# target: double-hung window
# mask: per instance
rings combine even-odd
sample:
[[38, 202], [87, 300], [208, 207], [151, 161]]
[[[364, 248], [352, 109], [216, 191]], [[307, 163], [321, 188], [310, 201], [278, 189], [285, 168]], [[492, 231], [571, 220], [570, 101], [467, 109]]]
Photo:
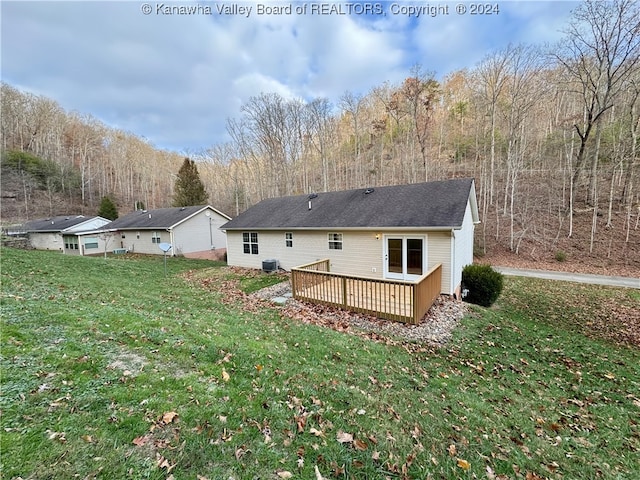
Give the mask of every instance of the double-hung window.
[[253, 254], [258, 255], [258, 232], [243, 232], [243, 252], [246, 254]]
[[285, 233], [285, 246], [288, 247], [293, 247], [293, 234], [291, 233]]
[[159, 232], [152, 232], [152, 238], [151, 236], [152, 242], [152, 244], [157, 244], [161, 243], [161, 237]]
[[86, 238], [84, 239], [84, 243], [85, 249], [97, 249], [98, 247], [98, 238], [93, 237], [95, 238]]
[[328, 245], [330, 250], [342, 250], [342, 233], [329, 233], [328, 236]]
[[78, 250], [78, 237], [74, 236], [65, 236], [64, 239], [64, 247], [65, 249], [74, 250]]

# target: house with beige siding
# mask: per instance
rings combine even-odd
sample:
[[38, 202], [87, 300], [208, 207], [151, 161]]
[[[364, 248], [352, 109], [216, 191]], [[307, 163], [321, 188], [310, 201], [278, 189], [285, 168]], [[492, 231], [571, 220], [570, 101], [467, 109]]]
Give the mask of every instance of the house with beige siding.
[[[98, 238], [96, 230], [100, 229], [111, 221], [100, 216], [88, 217], [81, 215], [61, 215], [30, 221], [24, 224], [22, 231], [26, 233], [32, 247], [41, 250], [57, 250], [63, 253], [73, 255], [88, 255], [101, 252], [102, 241]], [[92, 232], [97, 235], [86, 235]]]
[[259, 269], [269, 264], [288, 271], [326, 261], [326, 270], [343, 278], [344, 285], [346, 276], [394, 282], [416, 282], [437, 267], [439, 271], [439, 293], [460, 296], [462, 269], [473, 261], [474, 228], [479, 222], [474, 179], [467, 178], [403, 185], [387, 186], [268, 199], [262, 201], [220, 227], [227, 233], [227, 260], [229, 265]]
[[118, 218], [104, 227], [105, 231], [111, 235], [110, 247], [116, 252], [129, 252], [147, 254], [164, 255], [164, 251], [160, 248], [160, 244], [166, 243], [172, 246], [166, 255], [177, 256], [187, 255], [198, 252], [215, 251], [222, 254], [226, 249], [226, 234], [219, 228], [224, 224], [229, 221], [230, 217], [209, 205], [199, 206], [178, 207], [147, 210], [138, 210]]

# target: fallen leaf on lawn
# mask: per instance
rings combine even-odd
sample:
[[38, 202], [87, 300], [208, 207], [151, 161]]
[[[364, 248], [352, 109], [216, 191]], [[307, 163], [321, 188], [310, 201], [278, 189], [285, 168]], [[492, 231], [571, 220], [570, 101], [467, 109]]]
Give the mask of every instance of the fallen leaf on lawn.
[[66, 438], [65, 437], [66, 433], [64, 432], [56, 432], [49, 430], [47, 430], [48, 438], [50, 440], [57, 440], [61, 442], [61, 443], [65, 443], [66, 442]]
[[263, 369], [263, 365], [258, 364], [256, 365], [255, 366], [256, 370], [260, 373]]
[[149, 438], [149, 437], [145, 435], [145, 436], [136, 437], [132, 442], [134, 445], [138, 446], [142, 446], [146, 444], [148, 442]]
[[316, 480], [326, 480], [326, 478], [322, 476], [316, 464], [314, 467], [315, 474], [316, 476]]
[[609, 372], [605, 374], [604, 373], [604, 377], [608, 379], [612, 380], [616, 378], [614, 374]]
[[246, 451], [244, 450], [244, 446], [242, 446], [236, 449], [234, 454], [237, 461], [241, 461], [239, 460], [245, 455]]
[[561, 428], [561, 426], [557, 423], [554, 422], [549, 425], [549, 429], [550, 429], [555, 432], [558, 432]]
[[176, 412], [170, 411], [172, 412], [167, 412], [163, 414], [162, 421], [166, 424], [172, 423], [173, 421], [178, 415]]
[[304, 458], [298, 458], [297, 462], [297, 466], [300, 470], [301, 469], [304, 467]]
[[367, 449], [367, 443], [359, 439], [355, 439], [353, 443], [355, 448], [358, 450], [359, 450], [363, 451]]
[[469, 470], [470, 468], [470, 464], [468, 461], [458, 458], [457, 461], [457, 466], [463, 469], [464, 470]]
[[457, 450], [455, 445], [454, 444], [450, 444], [448, 448], [449, 455], [453, 457], [454, 456], [456, 455]]
[[297, 429], [298, 433], [300, 433], [304, 432], [305, 425], [307, 420], [306, 416], [302, 415], [300, 416], [295, 416], [294, 418], [297, 425]]
[[309, 432], [314, 435], [318, 437], [324, 437], [324, 432], [323, 432], [312, 427], [313, 428], [310, 428]]
[[542, 477], [541, 477], [534, 473], [529, 471], [527, 471], [525, 476], [526, 480], [543, 480]]
[[157, 459], [157, 467], [161, 469], [166, 468], [168, 474], [173, 468], [175, 468], [176, 464], [172, 465], [170, 463], [166, 458], [160, 455]]
[[293, 477], [293, 475], [291, 472], [287, 471], [281, 471], [277, 472], [277, 474], [278, 477], [284, 479], [289, 479]]
[[85, 442], [89, 443], [93, 443], [94, 441], [91, 435], [82, 435], [81, 437]]
[[490, 466], [486, 466], [486, 471], [488, 480], [495, 480], [496, 477], [494, 472], [492, 468]]
[[376, 451], [374, 451], [371, 456], [372, 460], [379, 460], [380, 458], [380, 452]]
[[208, 478], [200, 475], [197, 475], [197, 480], [209, 480]]
[[343, 443], [349, 443], [353, 442], [353, 435], [345, 432], [339, 431], [337, 434], [336, 438], [338, 442]]
[[230, 376], [224, 368], [222, 371], [222, 379], [226, 382], [228, 382], [230, 380]]

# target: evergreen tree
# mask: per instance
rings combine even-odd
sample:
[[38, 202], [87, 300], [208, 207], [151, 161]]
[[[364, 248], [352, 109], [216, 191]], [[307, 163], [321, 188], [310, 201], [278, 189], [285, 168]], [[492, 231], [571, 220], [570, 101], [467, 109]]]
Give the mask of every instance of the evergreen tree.
[[118, 218], [119, 214], [118, 213], [117, 208], [113, 201], [108, 197], [103, 197], [101, 201], [100, 207], [98, 213], [98, 215], [102, 217], [110, 220], [114, 220]]
[[208, 197], [204, 185], [201, 180], [195, 162], [186, 157], [179, 171], [175, 185], [175, 190], [173, 200], [173, 206], [178, 207], [208, 204]]

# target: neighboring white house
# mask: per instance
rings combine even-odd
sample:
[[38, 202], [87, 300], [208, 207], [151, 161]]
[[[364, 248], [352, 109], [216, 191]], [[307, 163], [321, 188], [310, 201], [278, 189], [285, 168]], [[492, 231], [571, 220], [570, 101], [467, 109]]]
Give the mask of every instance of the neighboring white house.
[[112, 236], [109, 249], [146, 254], [165, 254], [160, 248], [160, 243], [168, 243], [173, 247], [166, 254], [173, 256], [213, 250], [222, 252], [226, 251], [226, 234], [220, 230], [220, 226], [228, 221], [230, 217], [210, 206], [207, 205], [156, 209], [152, 210], [139, 210], [123, 216], [104, 226], [104, 230], [109, 232]]
[[91, 237], [85, 238], [86, 244], [79, 238], [83, 233], [98, 230], [111, 221], [100, 216], [88, 217], [81, 215], [65, 215], [36, 220], [25, 223], [23, 229], [26, 233], [33, 248], [41, 250], [58, 250], [66, 254], [83, 255], [91, 254], [93, 249], [99, 249], [99, 243], [94, 242]]
[[459, 295], [463, 267], [473, 262], [474, 227], [479, 221], [474, 179], [455, 179], [406, 185], [389, 186], [268, 199], [255, 205], [221, 227], [227, 234], [227, 260], [229, 265], [260, 269], [274, 259], [280, 268], [285, 270], [326, 258], [330, 259], [331, 272], [374, 278], [409, 280], [415, 280], [437, 264], [442, 263], [441, 293]]

